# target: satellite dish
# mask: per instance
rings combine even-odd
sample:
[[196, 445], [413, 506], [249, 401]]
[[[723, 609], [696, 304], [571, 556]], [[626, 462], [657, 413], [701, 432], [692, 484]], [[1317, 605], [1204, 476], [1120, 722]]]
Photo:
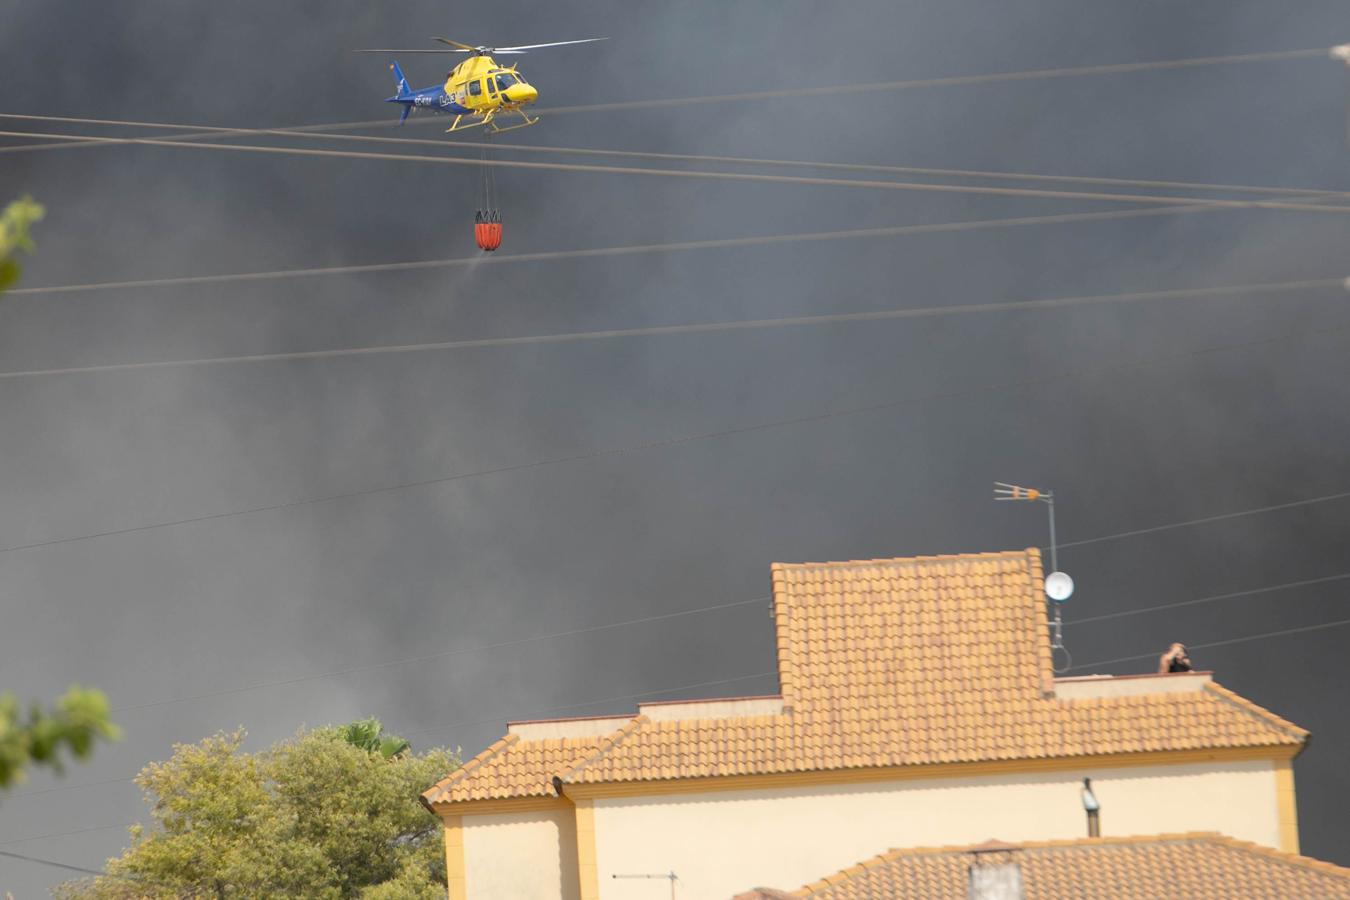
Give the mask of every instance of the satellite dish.
[[1072, 578], [1064, 572], [1055, 571], [1046, 577], [1044, 583], [1044, 590], [1049, 599], [1057, 603], [1062, 603], [1068, 600], [1073, 593], [1074, 585]]

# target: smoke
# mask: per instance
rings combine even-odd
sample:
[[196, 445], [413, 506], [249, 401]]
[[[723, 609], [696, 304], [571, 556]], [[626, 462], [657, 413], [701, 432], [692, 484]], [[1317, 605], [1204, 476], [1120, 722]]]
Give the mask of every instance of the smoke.
[[[0, 555], [2, 687], [50, 698], [75, 679], [105, 687], [118, 707], [766, 595], [769, 562], [993, 550], [1045, 542], [1039, 514], [988, 501], [995, 478], [1053, 488], [1067, 540], [1346, 489], [1347, 389], [1343, 291], [1006, 315], [40, 379], [0, 389], [0, 547], [421, 480], [912, 397], [889, 411], [271, 512]], [[1342, 21], [1339, 4], [1301, 3], [1298, 15], [1257, 2], [1034, 4], [744, 4], [408, 5], [96, 3], [0, 1], [0, 76], [7, 111], [255, 127], [391, 117], [386, 61], [352, 48], [429, 46], [427, 35], [512, 44], [608, 35], [606, 44], [526, 55], [520, 66], [540, 89], [541, 124], [517, 136], [540, 144], [1346, 189], [1343, 69], [1301, 62], [755, 104], [549, 116], [548, 106], [1320, 46]], [[259, 283], [0, 299], [0, 367], [6, 370], [854, 311], [1344, 275], [1345, 222], [1335, 217], [1253, 211], [965, 234]], [[49, 207], [24, 284], [35, 285], [467, 255], [478, 177], [471, 169], [113, 147], [0, 156], [0, 197], [30, 192]], [[211, 731], [245, 725], [259, 747], [309, 724], [378, 715], [390, 729], [477, 752], [511, 719], [589, 701], [772, 670], [772, 630], [763, 608], [748, 607], [118, 714], [128, 739], [72, 770], [64, 784], [116, 779]], [[499, 171], [504, 253], [1066, 212], [1092, 204]], [[1079, 584], [1066, 619], [1343, 571], [1347, 504], [1341, 502], [1066, 551], [1061, 562]], [[1347, 863], [1339, 755], [1350, 734], [1329, 691], [1348, 675], [1334, 630], [1283, 643], [1234, 645], [1196, 659], [1223, 683], [1314, 731], [1318, 739], [1299, 762], [1304, 852]], [[1340, 595], [1335, 584], [1067, 629], [1078, 662], [1331, 620]], [[0, 841], [144, 818], [134, 789], [119, 783], [72, 792], [3, 797]], [[26, 852], [89, 866], [121, 847], [117, 829], [19, 845]], [[61, 878], [59, 871], [15, 863], [0, 886], [25, 896]], [[417, 87], [444, 77], [443, 57], [401, 59]], [[764, 679], [705, 689], [712, 694], [774, 691]], [[623, 711], [624, 701], [575, 711]]]

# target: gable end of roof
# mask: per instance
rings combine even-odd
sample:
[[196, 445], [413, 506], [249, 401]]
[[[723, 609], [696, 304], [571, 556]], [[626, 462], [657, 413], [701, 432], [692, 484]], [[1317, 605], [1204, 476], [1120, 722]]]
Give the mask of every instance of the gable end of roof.
[[468, 777], [490, 760], [520, 740], [515, 734], [507, 734], [458, 768], [420, 795], [424, 807], [434, 803], [452, 786]]
[[1212, 681], [1204, 684], [1203, 689], [1235, 707], [1286, 734], [1292, 739], [1306, 744], [1310, 736], [1310, 732], [1281, 717], [1267, 709]]

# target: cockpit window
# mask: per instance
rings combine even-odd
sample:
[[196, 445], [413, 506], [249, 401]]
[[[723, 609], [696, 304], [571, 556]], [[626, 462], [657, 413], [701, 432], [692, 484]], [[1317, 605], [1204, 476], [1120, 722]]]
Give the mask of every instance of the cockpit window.
[[497, 85], [499, 90], [504, 90], [516, 83], [516, 79], [514, 75], [510, 73], [502, 73], [497, 75]]

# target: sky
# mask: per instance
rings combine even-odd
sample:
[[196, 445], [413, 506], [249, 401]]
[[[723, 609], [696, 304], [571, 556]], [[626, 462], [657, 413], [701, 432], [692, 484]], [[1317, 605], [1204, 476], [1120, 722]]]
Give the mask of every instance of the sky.
[[[1223, 684], [1313, 732], [1295, 766], [1303, 853], [1350, 865], [1344, 702], [1350, 626], [1245, 639], [1348, 619], [1350, 497], [1100, 541], [1092, 539], [1350, 491], [1350, 294], [1334, 287], [778, 328], [0, 379], [0, 686], [24, 698], [52, 698], [74, 681], [106, 690], [126, 738], [57, 778], [44, 772], [0, 797], [0, 848], [93, 869], [126, 844], [125, 823], [148, 820], [132, 774], [179, 743], [242, 726], [255, 750], [305, 727], [375, 715], [415, 745], [483, 749], [513, 718], [631, 711], [638, 699], [764, 694], [777, 690], [768, 601], [770, 563], [1018, 549], [1046, 543], [1045, 508], [991, 502], [996, 479], [1054, 490], [1064, 568], [1078, 585], [1064, 612], [1075, 672], [1143, 673], [1174, 639]], [[606, 43], [527, 54], [520, 67], [539, 89], [540, 124], [509, 139], [537, 145], [1350, 191], [1346, 67], [1316, 58], [1057, 79], [550, 115], [552, 107], [1324, 47], [1348, 40], [1341, 3], [1238, 0], [981, 3], [493, 3], [205, 3], [0, 0], [0, 112], [258, 128], [398, 118], [385, 59], [353, 48], [430, 46], [430, 35], [505, 45], [607, 35]], [[279, 280], [7, 296], [0, 300], [0, 372], [991, 303], [1346, 277], [1346, 215], [1249, 208], [1103, 221]], [[48, 207], [20, 287], [471, 257], [477, 167], [112, 145], [0, 155], [0, 199], [30, 193]], [[507, 254], [1102, 211], [1121, 207], [1096, 201], [512, 169], [496, 172]], [[71, 873], [5, 858], [0, 888], [33, 898]], [[0, 119], [3, 130], [127, 136], [136, 129]], [[445, 57], [400, 58], [416, 87], [444, 77]], [[416, 121], [363, 133], [438, 139], [442, 129]], [[632, 161], [560, 156], [554, 161], [643, 165]], [[244, 143], [349, 148], [251, 137]], [[1106, 188], [1182, 197], [1188, 190]]]

